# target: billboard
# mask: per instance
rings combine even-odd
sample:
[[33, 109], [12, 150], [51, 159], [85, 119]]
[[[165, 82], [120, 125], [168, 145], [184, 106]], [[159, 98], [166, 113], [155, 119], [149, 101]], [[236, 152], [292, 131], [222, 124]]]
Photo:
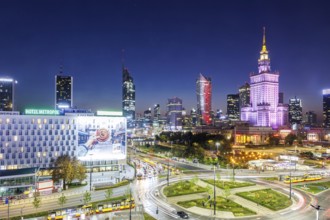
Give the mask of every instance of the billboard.
[[77, 117], [78, 143], [78, 159], [85, 161], [110, 160], [118, 160], [126, 158], [126, 118], [122, 117], [81, 117]]

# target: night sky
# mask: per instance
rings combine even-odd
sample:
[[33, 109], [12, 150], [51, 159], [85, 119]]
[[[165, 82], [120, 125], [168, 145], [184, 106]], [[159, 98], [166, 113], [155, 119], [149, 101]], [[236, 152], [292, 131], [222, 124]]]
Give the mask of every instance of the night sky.
[[226, 112], [226, 94], [237, 93], [240, 86], [249, 81], [250, 72], [257, 72], [257, 62], [262, 42], [262, 26], [266, 27], [267, 48], [270, 53], [272, 70], [280, 71], [280, 91], [284, 92], [285, 102], [295, 96], [303, 100], [303, 111], [313, 110], [320, 114], [322, 109], [322, 89], [330, 87], [330, 1], [264, 1], [223, 1], [219, 0], [209, 1], [158, 0], [144, 1], [121, 0], [115, 1], [92, 1], [54, 0], [30, 1], [0, 0], [0, 76], [10, 76], [18, 81], [16, 89], [16, 102], [19, 110], [29, 107], [54, 108], [55, 75], [63, 64], [64, 74], [74, 76], [74, 105], [80, 108], [121, 110], [122, 56], [122, 49], [125, 49], [124, 62], [132, 75], [136, 85], [136, 105], [138, 114], [157, 103], [161, 105], [162, 112], [165, 112], [167, 99], [175, 96], [183, 99], [183, 105], [188, 111], [197, 104], [195, 83], [199, 73], [212, 78], [213, 90], [213, 110], [220, 109]]

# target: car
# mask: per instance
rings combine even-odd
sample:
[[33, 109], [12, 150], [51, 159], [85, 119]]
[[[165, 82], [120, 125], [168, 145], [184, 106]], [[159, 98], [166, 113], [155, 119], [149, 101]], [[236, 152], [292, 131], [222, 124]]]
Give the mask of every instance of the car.
[[177, 215], [184, 219], [188, 219], [189, 218], [188, 214], [183, 211], [177, 211]]
[[198, 159], [196, 157], [194, 160], [193, 158], [193, 163], [198, 163]]
[[154, 193], [155, 196], [159, 196], [159, 191], [157, 190], [155, 190]]

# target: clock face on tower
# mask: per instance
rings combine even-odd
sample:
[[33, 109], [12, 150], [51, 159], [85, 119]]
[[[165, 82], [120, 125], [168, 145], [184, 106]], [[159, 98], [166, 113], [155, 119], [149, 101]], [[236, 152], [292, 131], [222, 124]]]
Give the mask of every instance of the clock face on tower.
[[97, 141], [102, 142], [104, 142], [109, 138], [110, 134], [109, 136], [109, 131], [107, 129], [103, 128], [102, 128], [96, 131], [96, 133]]

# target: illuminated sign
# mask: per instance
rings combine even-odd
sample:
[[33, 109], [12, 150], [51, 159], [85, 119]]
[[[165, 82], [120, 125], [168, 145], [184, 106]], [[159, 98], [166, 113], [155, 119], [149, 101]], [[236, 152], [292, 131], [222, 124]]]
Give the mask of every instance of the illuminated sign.
[[25, 109], [25, 115], [59, 115], [59, 110], [45, 109]]
[[100, 116], [122, 116], [123, 114], [122, 112], [118, 111], [97, 111], [97, 115]]

